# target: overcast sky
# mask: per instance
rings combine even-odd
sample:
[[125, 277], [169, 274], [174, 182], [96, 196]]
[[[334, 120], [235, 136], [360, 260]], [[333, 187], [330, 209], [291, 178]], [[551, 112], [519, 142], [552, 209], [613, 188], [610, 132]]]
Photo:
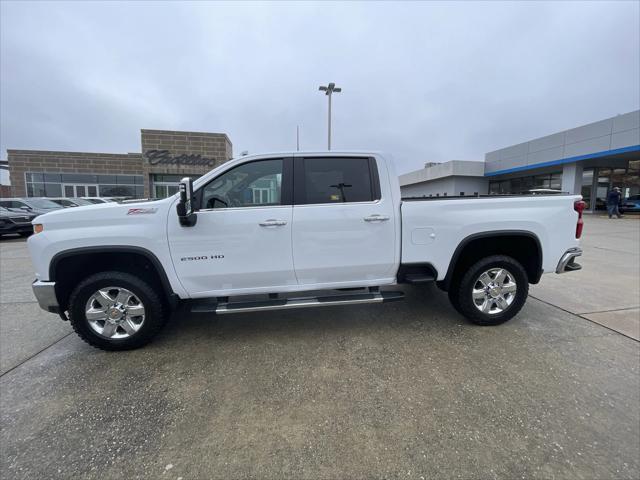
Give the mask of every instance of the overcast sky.
[[6, 148], [110, 152], [140, 152], [140, 128], [226, 132], [233, 142], [234, 154], [295, 149], [296, 125], [300, 125], [302, 149], [326, 149], [327, 102], [317, 86], [333, 81], [344, 90], [334, 96], [334, 148], [380, 150], [394, 153], [400, 173], [421, 167], [425, 161], [482, 160], [487, 151], [640, 108], [640, 2], [498, 3], [305, 3], [259, 4], [115, 2], [111, 3], [1, 2], [0, 156], [6, 158]]

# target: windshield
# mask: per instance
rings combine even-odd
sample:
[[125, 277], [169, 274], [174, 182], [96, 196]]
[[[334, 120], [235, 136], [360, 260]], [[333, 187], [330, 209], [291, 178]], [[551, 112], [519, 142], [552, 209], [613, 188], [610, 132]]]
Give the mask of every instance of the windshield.
[[75, 203], [65, 199], [56, 199], [51, 201], [53, 201], [53, 202], [66, 207], [75, 206]]
[[52, 201], [47, 199], [29, 199], [25, 202], [30, 206], [40, 209], [59, 209], [61, 206]]

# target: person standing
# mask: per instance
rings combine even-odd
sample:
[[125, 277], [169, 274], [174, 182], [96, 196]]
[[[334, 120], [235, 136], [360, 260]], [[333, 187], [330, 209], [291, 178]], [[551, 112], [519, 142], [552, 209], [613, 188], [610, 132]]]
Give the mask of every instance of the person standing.
[[622, 217], [619, 210], [619, 206], [621, 202], [621, 193], [619, 187], [615, 187], [607, 194], [607, 208], [609, 219], [615, 214], [618, 219]]

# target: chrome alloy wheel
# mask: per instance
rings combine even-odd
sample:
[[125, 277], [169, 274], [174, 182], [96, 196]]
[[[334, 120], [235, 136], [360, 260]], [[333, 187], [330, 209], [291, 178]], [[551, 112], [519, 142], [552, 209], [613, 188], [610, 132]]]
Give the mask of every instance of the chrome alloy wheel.
[[475, 282], [472, 292], [472, 296], [474, 304], [479, 311], [490, 315], [499, 314], [508, 308], [514, 300], [517, 292], [517, 285], [514, 276], [507, 270], [503, 268], [492, 268], [482, 273]]
[[137, 333], [143, 325], [145, 317], [145, 307], [138, 297], [128, 290], [121, 287], [112, 286], [100, 289], [90, 296], [86, 304], [85, 315], [90, 326], [97, 334], [110, 339], [122, 339], [130, 337]]

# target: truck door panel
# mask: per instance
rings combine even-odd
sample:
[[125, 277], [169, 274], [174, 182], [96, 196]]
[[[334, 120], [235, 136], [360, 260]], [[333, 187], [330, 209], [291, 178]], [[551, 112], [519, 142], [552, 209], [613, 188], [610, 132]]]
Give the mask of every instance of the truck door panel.
[[293, 256], [296, 275], [299, 283], [304, 285], [368, 281], [387, 278], [394, 275], [395, 257], [395, 229], [393, 201], [381, 195], [375, 159], [358, 157], [308, 157], [295, 159], [294, 166], [295, 183], [294, 187], [295, 203], [293, 210]]
[[280, 286], [297, 285], [293, 264], [291, 242], [292, 228], [291, 181], [291, 159], [276, 158], [245, 163], [223, 173], [203, 187], [200, 195], [202, 208], [197, 212], [196, 226], [184, 228], [175, 222], [169, 224], [169, 240], [172, 257], [176, 272], [186, 290], [193, 296], [225, 296], [231, 293], [251, 293]]

